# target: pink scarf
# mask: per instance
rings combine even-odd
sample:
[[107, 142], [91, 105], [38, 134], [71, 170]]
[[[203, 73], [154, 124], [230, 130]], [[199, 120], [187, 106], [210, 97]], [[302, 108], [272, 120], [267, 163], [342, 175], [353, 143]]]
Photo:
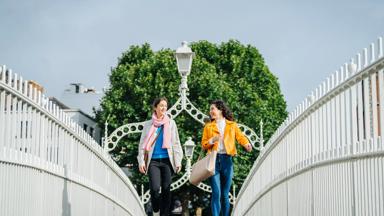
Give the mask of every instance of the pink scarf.
[[149, 151], [151, 147], [150, 145], [156, 137], [154, 134], [158, 127], [164, 125], [163, 132], [163, 143], [162, 148], [170, 148], [171, 135], [170, 130], [170, 119], [166, 113], [163, 118], [164, 119], [158, 119], [155, 113], [153, 113], [152, 118], [152, 123], [151, 127], [144, 140], [144, 145], [143, 149], [147, 151]]

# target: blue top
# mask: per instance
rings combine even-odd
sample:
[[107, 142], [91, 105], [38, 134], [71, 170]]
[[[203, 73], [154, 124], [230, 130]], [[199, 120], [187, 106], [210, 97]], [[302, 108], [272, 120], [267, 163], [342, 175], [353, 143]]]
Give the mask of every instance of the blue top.
[[[166, 148], [163, 149], [162, 147], [163, 143], [163, 129], [160, 134], [159, 134], [155, 144], [152, 156], [153, 159], [169, 158], [168, 152]], [[156, 131], [157, 134], [163, 126], [160, 126]]]

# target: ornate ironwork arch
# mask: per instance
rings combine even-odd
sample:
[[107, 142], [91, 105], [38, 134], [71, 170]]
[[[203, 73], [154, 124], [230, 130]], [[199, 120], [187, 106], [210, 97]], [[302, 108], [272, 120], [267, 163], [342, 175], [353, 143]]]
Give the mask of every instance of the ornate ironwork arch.
[[[180, 97], [177, 101], [166, 113], [174, 120], [182, 111], [186, 111], [191, 117], [202, 124], [204, 124], [204, 118], [209, 117], [195, 107], [190, 101], [187, 96], [189, 95], [188, 93], [187, 78], [188, 74], [180, 73], [181, 77], [181, 83], [179, 89], [179, 93]], [[105, 137], [103, 143], [104, 149], [109, 152], [113, 150], [117, 145], [120, 139], [130, 134], [137, 133], [141, 133], [143, 129], [144, 120], [143, 122], [131, 123], [123, 125], [116, 129], [109, 135], [107, 130], [108, 122], [106, 122], [105, 127]], [[257, 135], [252, 129], [247, 126], [242, 124], [238, 124], [241, 130], [249, 140], [253, 148], [260, 151], [264, 147], [263, 132], [263, 124], [264, 123], [260, 122], [260, 136]], [[183, 185], [188, 182], [191, 171], [191, 159], [187, 158], [187, 165], [185, 168], [185, 174], [176, 181], [171, 184], [171, 191], [175, 190], [179, 188]], [[142, 185], [142, 192], [141, 199], [143, 204], [146, 204], [150, 199], [150, 193], [148, 189], [144, 194]], [[211, 193], [211, 187], [201, 182], [197, 187], [204, 191]], [[231, 204], [234, 204], [235, 200], [235, 196], [231, 193], [229, 195]], [[235, 191], [233, 189], [233, 194]]]

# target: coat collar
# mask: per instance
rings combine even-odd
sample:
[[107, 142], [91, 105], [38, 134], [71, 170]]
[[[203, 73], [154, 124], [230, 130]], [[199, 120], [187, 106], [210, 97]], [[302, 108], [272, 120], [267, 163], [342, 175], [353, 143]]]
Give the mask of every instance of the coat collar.
[[[235, 123], [233, 122], [235, 121], [232, 121], [225, 119], [226, 125], [231, 124]], [[216, 124], [216, 120], [214, 120], [209, 123], [213, 124]]]

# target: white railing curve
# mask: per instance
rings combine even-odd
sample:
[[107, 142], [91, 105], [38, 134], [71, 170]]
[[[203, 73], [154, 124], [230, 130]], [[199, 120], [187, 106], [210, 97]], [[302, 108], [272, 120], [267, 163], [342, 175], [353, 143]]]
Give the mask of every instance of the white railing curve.
[[243, 185], [233, 210], [233, 215], [314, 215], [384, 215], [384, 143], [382, 139], [384, 132], [384, 70], [383, 44], [381, 36], [377, 42], [372, 44], [341, 67], [309, 95], [288, 117], [274, 133], [260, 154]]
[[146, 215], [135, 188], [122, 171], [104, 150], [97, 144], [95, 140], [44, 95], [35, 83], [24, 79], [2, 65], [0, 69], [0, 215], [92, 215]]

